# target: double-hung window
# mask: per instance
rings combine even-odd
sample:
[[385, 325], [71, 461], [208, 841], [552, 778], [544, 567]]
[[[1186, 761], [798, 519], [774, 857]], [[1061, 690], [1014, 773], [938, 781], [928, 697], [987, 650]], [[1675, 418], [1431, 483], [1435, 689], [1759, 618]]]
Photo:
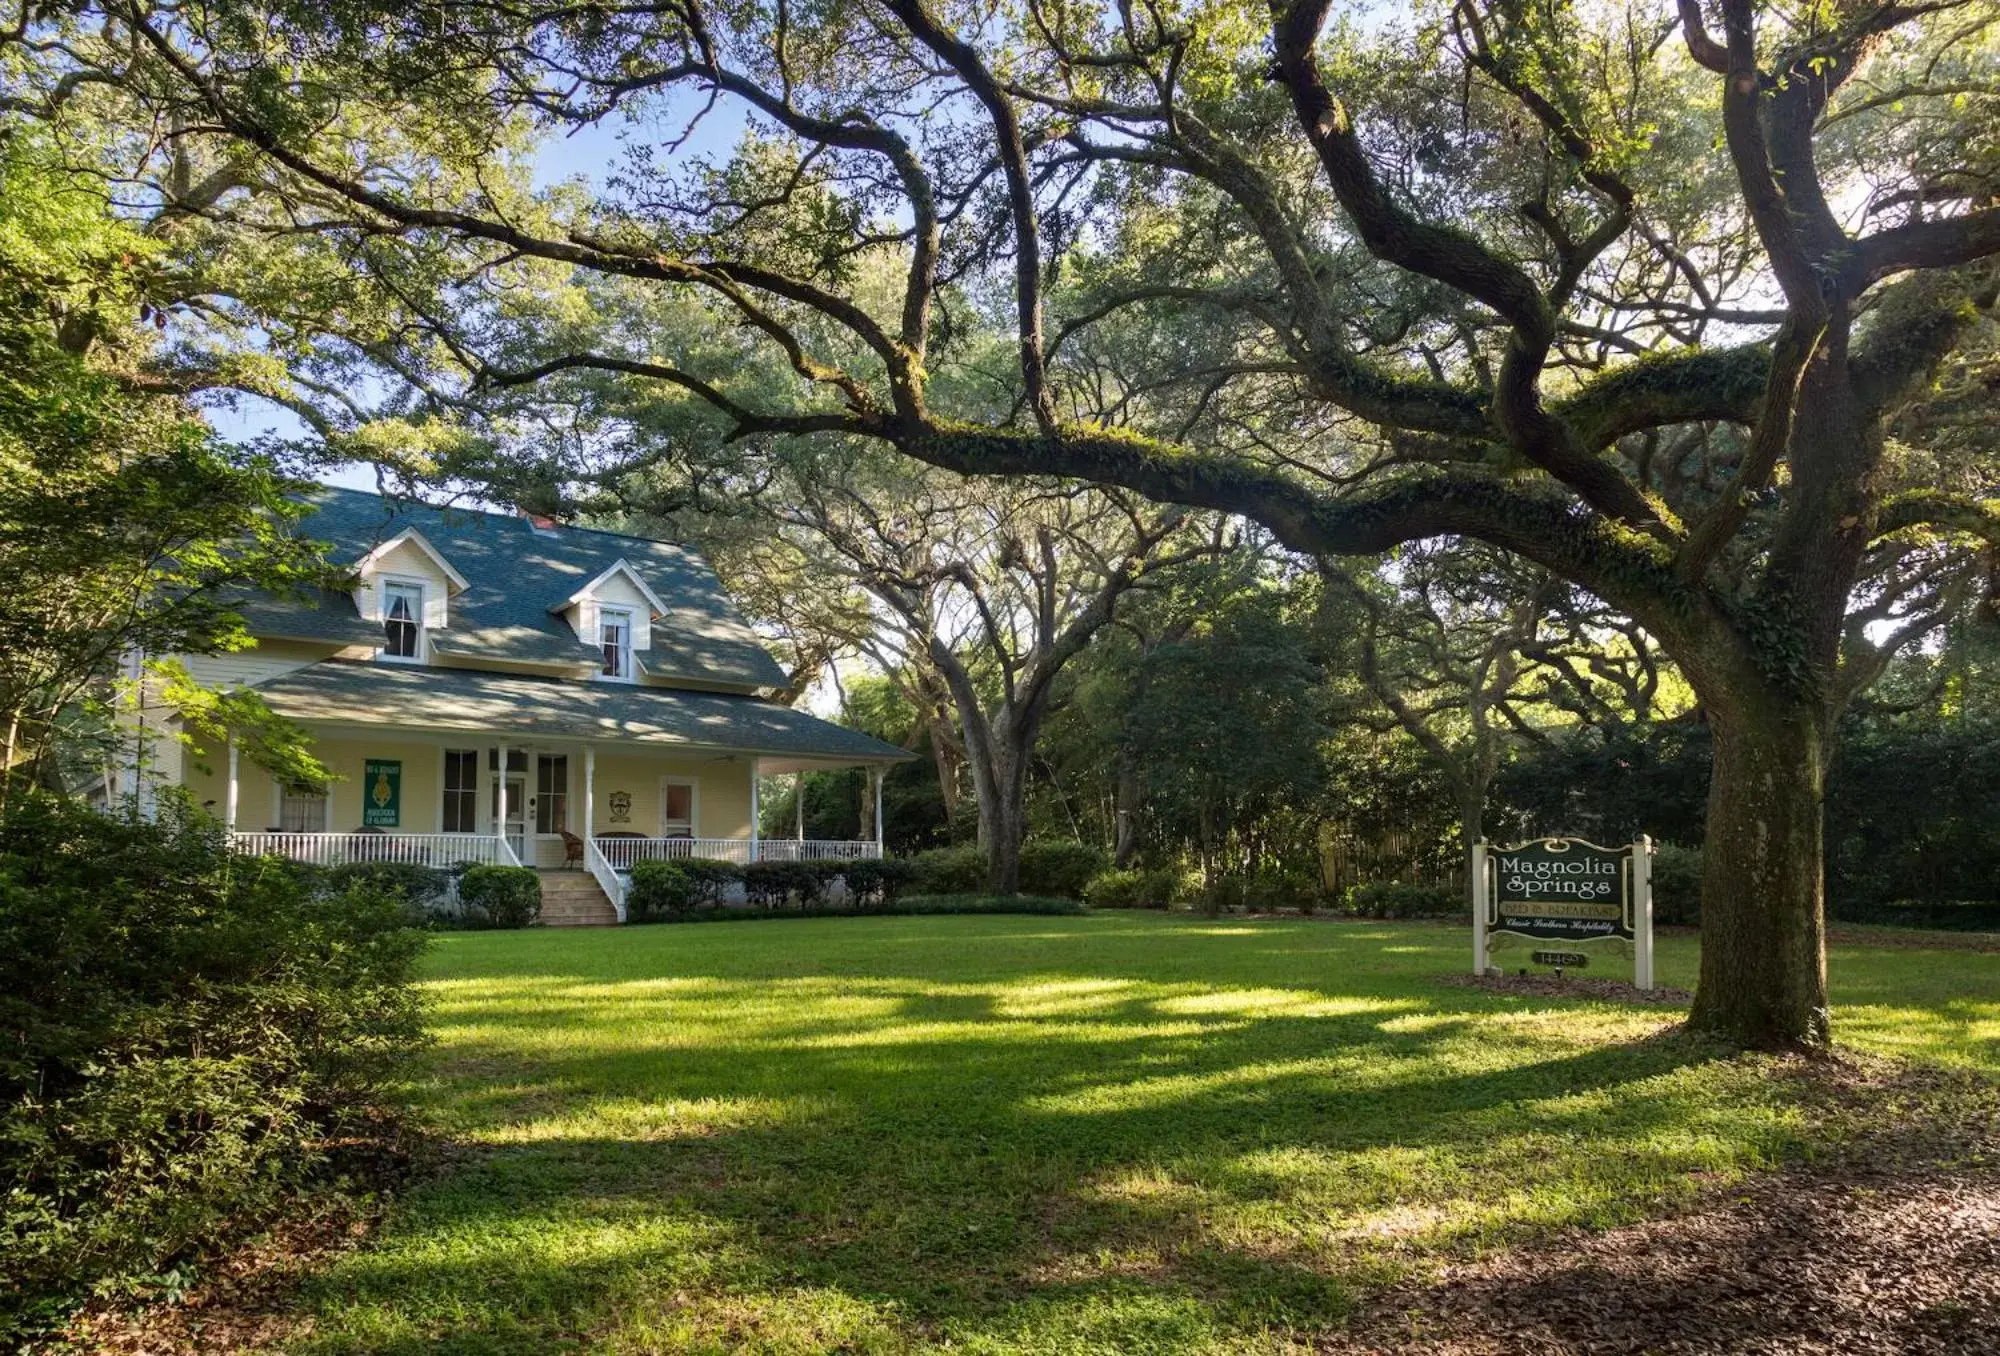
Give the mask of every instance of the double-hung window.
[[422, 643], [424, 592], [422, 585], [395, 581], [383, 581], [382, 614], [386, 642], [382, 652], [385, 658], [409, 662], [421, 661]]
[[280, 806], [280, 830], [290, 833], [325, 833], [328, 829], [328, 803], [324, 788], [305, 785], [292, 785], [284, 788]]
[[444, 756], [442, 827], [445, 833], [478, 833], [478, 753], [473, 750], [446, 750]]
[[622, 680], [630, 680], [632, 676], [632, 615], [628, 610], [604, 608], [599, 611], [600, 639], [603, 659], [601, 672], [605, 677]]

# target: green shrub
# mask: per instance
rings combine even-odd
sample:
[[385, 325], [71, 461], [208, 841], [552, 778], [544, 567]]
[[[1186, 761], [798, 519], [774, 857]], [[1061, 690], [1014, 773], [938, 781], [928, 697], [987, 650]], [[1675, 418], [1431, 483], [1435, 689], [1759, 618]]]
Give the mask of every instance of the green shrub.
[[987, 878], [987, 860], [985, 852], [976, 844], [960, 844], [924, 851], [911, 858], [914, 872], [912, 888], [926, 895], [974, 893], [984, 888]]
[[854, 905], [862, 908], [885, 909], [894, 907], [899, 897], [914, 879], [916, 872], [915, 864], [909, 859], [886, 858], [882, 859], [864, 859], [843, 863], [841, 873]]
[[647, 922], [679, 917], [701, 907], [721, 907], [731, 886], [743, 882], [745, 869], [742, 865], [717, 859], [691, 857], [671, 860], [644, 859], [633, 864], [627, 903], [629, 921]]
[[1307, 872], [1264, 869], [1245, 882], [1244, 901], [1248, 908], [1258, 911], [1296, 910], [1303, 914], [1312, 914], [1320, 903], [1321, 889], [1319, 880]]
[[419, 920], [449, 918], [453, 872], [414, 863], [358, 862], [343, 864], [326, 869], [322, 878], [325, 887], [338, 892], [357, 885], [372, 891], [401, 900]]
[[1662, 842], [1656, 844], [1652, 864], [1653, 914], [1656, 925], [1698, 925], [1700, 917], [1700, 892], [1703, 867], [1702, 848]]
[[1195, 897], [1202, 910], [1212, 916], [1241, 908], [1245, 900], [1245, 882], [1242, 877], [1234, 875], [1220, 875], [1203, 883]]
[[459, 889], [462, 918], [467, 926], [476, 928], [515, 929], [531, 926], [538, 920], [541, 903], [540, 878], [534, 870], [524, 867], [481, 865], [468, 869], [461, 878]]
[[763, 861], [744, 866], [742, 877], [747, 901], [752, 905], [768, 909], [784, 908], [796, 900], [797, 908], [804, 910], [823, 905], [830, 886], [846, 864], [838, 862], [786, 861]]
[[1350, 916], [1378, 919], [1470, 918], [1469, 900], [1457, 891], [1447, 888], [1391, 882], [1377, 882], [1350, 887], [1342, 902], [1342, 911]]
[[1081, 899], [1087, 884], [1109, 866], [1108, 856], [1100, 847], [1071, 840], [1031, 840], [1022, 845], [1020, 856], [1020, 890], [1030, 894]]
[[1006, 896], [972, 893], [945, 895], [912, 895], [899, 902], [894, 910], [897, 914], [916, 915], [989, 914], [1002, 915], [1077, 915], [1087, 912], [1087, 906], [1075, 899], [1021, 894]]
[[193, 1260], [271, 1219], [301, 1192], [332, 1189], [342, 1166], [332, 1145], [380, 1144], [387, 1090], [421, 1036], [420, 1015], [409, 980], [425, 934], [408, 926], [407, 904], [359, 874], [340, 880], [280, 861], [231, 855], [215, 822], [170, 799], [157, 824], [112, 818], [16, 787], [0, 832], [0, 1124], [0, 1348], [59, 1323], [69, 1306], [91, 1295], [157, 1294]]
[[628, 922], [651, 922], [689, 912], [701, 902], [704, 891], [676, 861], [647, 859], [634, 862], [630, 871], [630, 885], [626, 899]]
[[1178, 892], [1179, 879], [1176, 873], [1169, 871], [1110, 870], [1098, 873], [1085, 887], [1080, 898], [1092, 908], [1168, 908]]
[[745, 880], [745, 865], [731, 861], [700, 857], [689, 857], [676, 862], [683, 873], [702, 892], [698, 903], [719, 905], [732, 886], [740, 884]]

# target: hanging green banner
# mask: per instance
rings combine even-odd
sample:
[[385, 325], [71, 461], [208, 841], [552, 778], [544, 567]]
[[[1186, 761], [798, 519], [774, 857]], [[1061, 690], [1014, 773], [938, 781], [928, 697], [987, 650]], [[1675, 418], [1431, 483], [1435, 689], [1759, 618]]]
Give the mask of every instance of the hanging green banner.
[[400, 760], [366, 760], [365, 765], [362, 824], [366, 827], [396, 828], [400, 823], [400, 807], [402, 764]]

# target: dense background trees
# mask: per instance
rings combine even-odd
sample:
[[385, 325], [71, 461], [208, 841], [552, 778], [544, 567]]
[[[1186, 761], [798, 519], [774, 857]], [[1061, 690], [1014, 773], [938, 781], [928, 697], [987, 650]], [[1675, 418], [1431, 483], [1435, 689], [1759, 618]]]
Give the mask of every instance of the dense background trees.
[[[963, 473], [1068, 476], [1253, 519], [1302, 556], [1373, 554], [1410, 540], [1477, 539], [1567, 581], [1643, 627], [1701, 699], [1713, 746], [1699, 1024], [1773, 1044], [1824, 1038], [1822, 797], [1836, 729], [1852, 696], [1986, 577], [1973, 541], [1996, 532], [1989, 459], [1962, 417], [1985, 361], [2000, 213], [1990, 206], [1994, 8], [1977, 0], [1919, 6], [1656, 3], [1619, 8], [1467, 2], [1331, 25], [1327, 0], [1262, 9], [1033, 6], [1020, 13], [892, 0], [722, 11], [680, 0], [627, 6], [74, 4], [35, 11], [9, 106], [59, 125], [109, 118], [122, 134], [87, 142], [195, 259], [180, 294], [186, 381], [262, 389], [297, 406], [332, 445], [526, 502], [617, 484], [620, 449], [569, 426], [561, 396], [521, 396], [551, 380], [644, 385], [710, 421], [713, 446], [839, 434]], [[619, 174], [534, 192], [522, 156], [536, 134], [611, 124], [635, 132]], [[260, 364], [239, 361], [252, 314]]]

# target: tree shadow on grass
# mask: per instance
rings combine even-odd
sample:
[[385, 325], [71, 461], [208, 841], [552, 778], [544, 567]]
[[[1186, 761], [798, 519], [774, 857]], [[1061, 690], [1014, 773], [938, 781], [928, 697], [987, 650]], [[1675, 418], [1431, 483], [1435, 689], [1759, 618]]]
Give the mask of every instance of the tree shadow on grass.
[[[1180, 981], [1056, 978], [997, 992], [977, 981], [846, 977], [831, 981], [832, 1011], [812, 1011], [813, 984], [788, 980], [806, 1011], [788, 1012], [768, 981], [683, 975], [660, 996], [619, 1000], [617, 986], [535, 985], [531, 1011], [485, 1018], [447, 1061], [478, 1071], [453, 1090], [454, 1109], [485, 1141], [453, 1176], [416, 1194], [378, 1247], [343, 1264], [319, 1289], [331, 1322], [320, 1349], [422, 1352], [590, 1349], [888, 1349], [946, 1339], [1018, 1349], [1193, 1350], [1274, 1324], [1313, 1328], [1339, 1322], [1355, 1285], [1394, 1269], [1368, 1246], [1341, 1238], [1338, 1221], [1391, 1215], [1388, 1252], [1467, 1225], [1453, 1213], [1499, 1159], [1532, 1175], [1536, 1160], [1581, 1201], [1687, 1170], [1673, 1133], [1700, 1134], [1698, 1104], [1615, 1094], [1707, 1061], [1714, 1052], [1684, 1041], [1651, 1039], [1577, 1046], [1518, 1035], [1483, 1069], [1471, 1034], [1492, 1008], [1390, 985], [1374, 997], [1281, 987], [1225, 992]], [[514, 1039], [611, 1021], [659, 1031], [664, 1044], [627, 1050], [536, 1045], [516, 1053], [512, 1086], [478, 1087]], [[1475, 1216], [1562, 1222], [1560, 1206], [1498, 1192]], [[1575, 1152], [1577, 1139], [1595, 1133], [1609, 1146], [1601, 1162]], [[706, 1023], [716, 1040], [689, 1041], [686, 1023]], [[1607, 1102], [1578, 1120], [1576, 1097]]]

